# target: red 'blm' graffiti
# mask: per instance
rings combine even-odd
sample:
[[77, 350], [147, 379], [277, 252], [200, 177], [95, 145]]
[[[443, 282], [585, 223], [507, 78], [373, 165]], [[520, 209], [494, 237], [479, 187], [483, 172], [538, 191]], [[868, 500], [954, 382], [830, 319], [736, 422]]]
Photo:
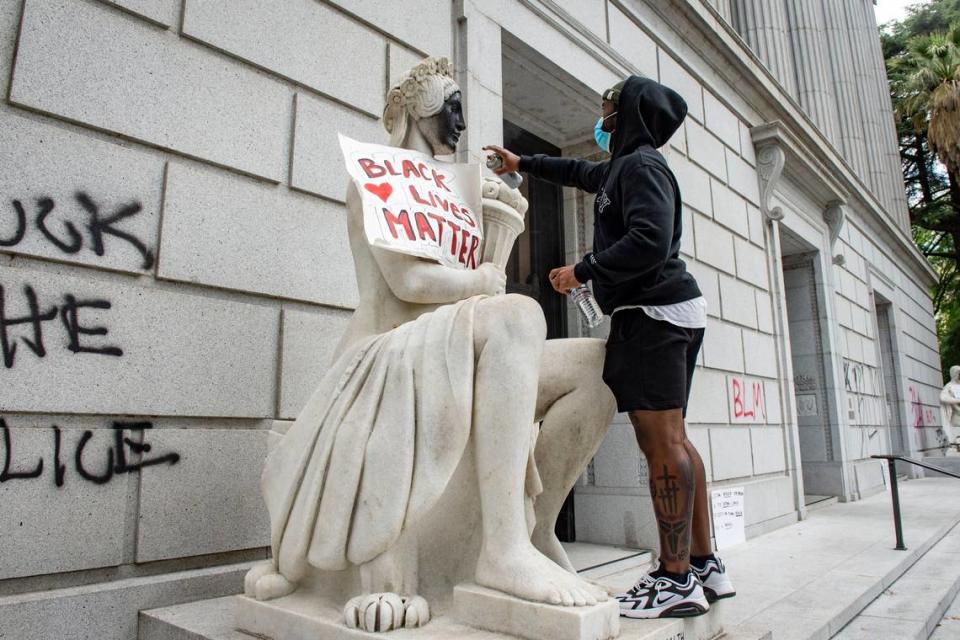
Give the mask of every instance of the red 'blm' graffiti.
[[766, 415], [764, 403], [764, 395], [763, 382], [756, 380], [749, 383], [745, 380], [731, 376], [730, 381], [732, 397], [732, 404], [733, 420], [738, 421], [747, 421], [751, 420], [766, 421]]
[[912, 385], [908, 387], [908, 393], [910, 397], [910, 411], [912, 419], [912, 426], [915, 428], [922, 428], [926, 426], [939, 426], [936, 421], [933, 409], [924, 406], [918, 392]]

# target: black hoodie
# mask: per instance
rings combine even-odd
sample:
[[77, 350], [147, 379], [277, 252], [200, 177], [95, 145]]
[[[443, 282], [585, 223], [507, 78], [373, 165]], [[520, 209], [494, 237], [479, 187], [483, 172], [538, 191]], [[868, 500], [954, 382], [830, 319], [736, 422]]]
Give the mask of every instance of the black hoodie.
[[688, 106], [676, 92], [650, 79], [631, 75], [625, 82], [618, 101], [616, 124], [611, 140], [612, 158], [604, 163], [538, 155], [521, 157], [520, 169], [542, 179], [595, 193], [593, 251], [575, 266], [575, 276], [581, 282], [592, 280], [594, 293], [603, 311], [608, 314], [618, 307], [632, 305], [667, 305], [699, 297], [701, 293], [695, 280], [679, 256], [682, 227], [682, 209], [679, 187], [664, 158], [656, 149], [665, 144], [682, 123]]

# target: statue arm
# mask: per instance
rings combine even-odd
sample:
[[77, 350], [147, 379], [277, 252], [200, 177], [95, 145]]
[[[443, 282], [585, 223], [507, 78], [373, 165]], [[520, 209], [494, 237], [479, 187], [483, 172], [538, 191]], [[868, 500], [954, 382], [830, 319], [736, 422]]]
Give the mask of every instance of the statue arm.
[[940, 396], [940, 400], [941, 404], [946, 405], [956, 406], [960, 405], [960, 399], [956, 398], [953, 394], [951, 390], [951, 384], [947, 384], [942, 390]]
[[505, 283], [505, 276], [501, 270], [489, 263], [484, 263], [476, 270], [452, 268], [432, 261], [391, 251], [377, 247], [370, 248], [383, 276], [394, 295], [405, 302], [416, 304], [440, 304], [451, 303], [481, 294], [493, 295], [499, 291]]

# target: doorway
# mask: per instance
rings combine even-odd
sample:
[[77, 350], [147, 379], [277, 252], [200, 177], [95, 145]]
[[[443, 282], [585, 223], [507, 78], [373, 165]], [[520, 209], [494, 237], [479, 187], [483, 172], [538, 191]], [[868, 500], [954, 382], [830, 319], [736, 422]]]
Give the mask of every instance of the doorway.
[[827, 366], [823, 335], [823, 315], [822, 293], [817, 271], [819, 251], [781, 226], [782, 263], [792, 366], [794, 374], [795, 401], [800, 449], [800, 459], [806, 505], [810, 505], [842, 494], [842, 484], [837, 476], [839, 472], [830, 420]]
[[[601, 97], [565, 70], [507, 30], [501, 30], [503, 131], [504, 146], [516, 153], [562, 156], [586, 140], [591, 140]], [[550, 270], [568, 263], [568, 254], [580, 236], [577, 225], [564, 218], [565, 205], [563, 188], [525, 175], [521, 191], [529, 202], [524, 233], [519, 238], [507, 265], [508, 291], [528, 295], [538, 300], [546, 318], [548, 340], [570, 336], [567, 299], [552, 289], [548, 279]], [[562, 542], [575, 542], [576, 535], [573, 490], [558, 516], [556, 534]]]
[[[546, 320], [548, 339], [567, 337], [566, 303], [564, 298], [556, 293], [550, 285], [548, 278], [550, 270], [564, 264], [564, 245], [562, 212], [562, 187], [525, 175], [520, 190], [529, 203], [524, 231], [517, 239], [506, 267], [507, 283], [507, 292], [524, 294], [538, 300]], [[539, 137], [506, 120], [503, 123], [504, 147], [518, 154], [529, 155], [540, 153], [555, 156], [561, 155], [561, 150]]]
[[877, 323], [877, 341], [879, 345], [881, 373], [883, 383], [889, 439], [889, 453], [897, 455], [909, 455], [909, 447], [903, 424], [900, 415], [900, 395], [897, 382], [898, 378], [896, 367], [892, 311], [892, 304], [874, 291], [876, 303], [875, 308]]

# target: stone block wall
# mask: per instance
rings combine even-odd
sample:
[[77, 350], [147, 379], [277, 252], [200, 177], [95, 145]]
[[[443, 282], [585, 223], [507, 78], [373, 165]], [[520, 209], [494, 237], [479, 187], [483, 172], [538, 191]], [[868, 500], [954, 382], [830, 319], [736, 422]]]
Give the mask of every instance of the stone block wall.
[[[266, 557], [267, 522], [256, 482], [269, 441], [289, 426], [322, 374], [358, 296], [342, 210], [346, 177], [333, 133], [386, 141], [377, 117], [387, 85], [424, 54], [451, 55], [461, 77], [468, 123], [461, 160], [479, 160], [481, 145], [502, 137], [503, 83], [499, 38], [522, 42], [598, 95], [629, 71], [657, 78], [685, 96], [690, 114], [665, 151], [682, 189], [685, 233], [682, 253], [709, 303], [709, 321], [688, 415], [690, 437], [702, 454], [712, 486], [745, 486], [749, 536], [789, 523], [800, 513], [792, 389], [779, 365], [789, 340], [777, 333], [779, 256], [760, 207], [759, 178], [750, 129], [782, 114], [767, 93], [747, 93], [735, 77], [754, 62], [735, 50], [719, 64], [694, 48], [723, 35], [699, 31], [685, 10], [730, 18], [730, 0], [683, 3], [559, 0], [477, 2], [329, 0], [8, 0], [0, 4], [0, 342], [0, 447], [6, 453], [0, 481], [0, 637], [129, 639], [135, 636], [137, 610], [238, 591], [245, 563]], [[847, 461], [879, 451], [878, 387], [876, 296], [892, 303], [900, 414], [917, 442], [930, 443], [939, 385], [932, 312], [922, 273], [899, 257], [865, 212], [852, 208], [837, 247], [848, 262], [830, 270], [841, 371], [856, 372], [839, 395]], [[647, 496], [647, 472], [625, 416], [618, 416], [576, 492], [578, 535], [584, 541], [651, 546], [656, 536]], [[588, 215], [565, 219], [566, 254], [576, 258], [590, 242], [592, 199], [567, 191], [564, 210]], [[589, 143], [564, 150], [577, 156], [595, 152]], [[857, 471], [850, 482], [880, 477]]]
[[346, 178], [335, 136], [339, 130], [366, 140], [387, 140], [378, 120], [388, 80], [426, 54], [452, 54], [452, 4], [441, 0], [408, 1], [404, 8], [359, 0], [282, 2], [182, 0], [10, 0], [0, 3], [0, 333], [3, 354], [0, 370], [0, 506], [0, 638], [135, 638], [137, 610], [237, 592], [247, 563], [266, 557], [270, 537], [258, 481], [271, 430], [282, 430], [294, 418], [323, 373], [358, 296], [348, 245], [343, 202]]

